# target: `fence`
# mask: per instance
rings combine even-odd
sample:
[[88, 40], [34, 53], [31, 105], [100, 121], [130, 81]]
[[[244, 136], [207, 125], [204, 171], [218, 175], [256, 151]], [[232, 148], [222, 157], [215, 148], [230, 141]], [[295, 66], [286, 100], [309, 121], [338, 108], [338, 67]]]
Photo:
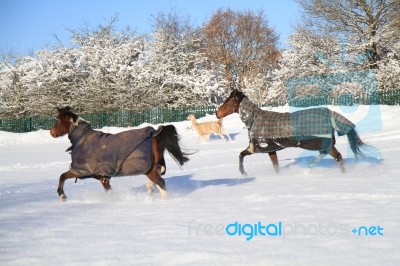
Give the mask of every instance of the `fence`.
[[[110, 113], [92, 114], [82, 114], [81, 117], [90, 122], [94, 128], [101, 128], [105, 126], [127, 127], [132, 126], [136, 126], [145, 123], [156, 124], [168, 122], [184, 121], [190, 113], [194, 113], [198, 118], [207, 114], [214, 114], [216, 109], [214, 106], [207, 106], [205, 107], [183, 108], [159, 109], [154, 109], [139, 111], [122, 111]], [[325, 105], [331, 104], [336, 105], [355, 105], [362, 104], [366, 105], [373, 104], [396, 105], [400, 105], [400, 90], [397, 90], [364, 97], [354, 97], [350, 94], [333, 97], [319, 97], [317, 96], [296, 98], [288, 102], [290, 106], [303, 107]], [[6, 119], [0, 120], [0, 131], [7, 131], [20, 133], [34, 131], [41, 129], [48, 130], [54, 125], [55, 121], [54, 117], [28, 117], [30, 118], [10, 119]], [[270, 106], [278, 106], [286, 103], [269, 103]]]
[[369, 95], [354, 96], [351, 94], [344, 94], [336, 97], [328, 96], [330, 97], [316, 96], [297, 97], [292, 100], [289, 100], [289, 105], [297, 107], [304, 107], [326, 105], [341, 105], [345, 106], [358, 105], [379, 105], [377, 104], [386, 105], [400, 105], [400, 90], [393, 91], [383, 92], [377, 93], [373, 93]]
[[[84, 119], [90, 122], [91, 126], [95, 128], [101, 128], [105, 126], [127, 127], [139, 125], [143, 123], [157, 124], [162, 123], [180, 121], [186, 120], [189, 114], [193, 113], [198, 117], [208, 114], [213, 114], [216, 110], [215, 106], [208, 106], [206, 107], [184, 108], [158, 109], [154, 109], [139, 111], [127, 111], [125, 110], [111, 113], [89, 114], [81, 114], [80, 116]], [[6, 131], [20, 133], [34, 131], [41, 129], [44, 130], [48, 130], [55, 124], [55, 117], [28, 117], [30, 118], [10, 119], [6, 119], [0, 120], [0, 131]]]

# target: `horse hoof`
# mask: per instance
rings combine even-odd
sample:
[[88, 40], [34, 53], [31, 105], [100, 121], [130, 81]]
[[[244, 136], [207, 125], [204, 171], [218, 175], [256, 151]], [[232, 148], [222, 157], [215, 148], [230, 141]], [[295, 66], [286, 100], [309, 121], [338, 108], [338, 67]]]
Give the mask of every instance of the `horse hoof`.
[[59, 197], [60, 200], [62, 201], [66, 201], [67, 198], [65, 194], [61, 194]]

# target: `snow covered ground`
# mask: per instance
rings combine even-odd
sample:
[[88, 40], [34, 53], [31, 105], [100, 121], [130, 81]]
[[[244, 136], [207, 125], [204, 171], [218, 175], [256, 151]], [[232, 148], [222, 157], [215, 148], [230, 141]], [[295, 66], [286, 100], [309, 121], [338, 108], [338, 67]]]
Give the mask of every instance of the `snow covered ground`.
[[[210, 140], [197, 142], [197, 134], [189, 128], [189, 121], [174, 123], [182, 136], [181, 142], [185, 148], [198, 153], [193, 154], [189, 163], [181, 168], [168, 156], [165, 179], [170, 199], [162, 201], [158, 192], [151, 198], [146, 195], [146, 176], [118, 177], [111, 179], [113, 190], [111, 194], [106, 194], [97, 180], [67, 181], [64, 189], [69, 199], [65, 202], [59, 201], [56, 191], [59, 175], [69, 168], [70, 157], [64, 150], [69, 147], [68, 138], [52, 139], [47, 130], [21, 134], [0, 132], [0, 265], [388, 265], [400, 265], [400, 107], [381, 106], [378, 110], [366, 105], [354, 109], [334, 108], [359, 124], [359, 132], [363, 140], [377, 148], [366, 161], [355, 163], [351, 153], [347, 152], [347, 137], [338, 137], [337, 147], [345, 159], [347, 174], [343, 174], [329, 155], [311, 170], [305, 167], [315, 153], [293, 148], [278, 152], [281, 174], [275, 174], [267, 154], [258, 154], [246, 157], [244, 163], [248, 176], [241, 176], [238, 170], [238, 153], [247, 146], [247, 132], [236, 113], [224, 119], [224, 127], [234, 141], [223, 141], [213, 135]], [[126, 129], [114, 128], [102, 128], [107, 132], [113, 133]], [[199, 121], [215, 118], [209, 115]], [[273, 108], [280, 111], [286, 108]]]

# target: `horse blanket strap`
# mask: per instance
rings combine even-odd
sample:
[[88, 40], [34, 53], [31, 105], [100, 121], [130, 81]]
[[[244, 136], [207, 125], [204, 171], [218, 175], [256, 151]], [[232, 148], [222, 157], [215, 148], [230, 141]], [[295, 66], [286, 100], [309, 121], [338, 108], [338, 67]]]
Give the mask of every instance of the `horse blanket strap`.
[[356, 126], [343, 116], [326, 108], [319, 108], [307, 109], [289, 113], [282, 113], [262, 110], [245, 96], [242, 101], [239, 108], [240, 119], [247, 125], [250, 142], [265, 143], [265, 146], [273, 144], [275, 150], [281, 149], [285, 147], [282, 142], [283, 139], [290, 139], [290, 145], [293, 146], [295, 142], [308, 141], [314, 138], [324, 138], [331, 139], [334, 127], [340, 136], [346, 134]]
[[152, 162], [152, 145], [152, 136], [155, 131], [154, 128], [150, 127], [126, 131], [116, 134], [110, 134], [99, 131], [93, 130], [87, 122], [79, 119], [78, 123], [72, 127], [68, 135], [71, 142], [71, 156], [72, 160], [71, 167], [71, 171], [79, 177], [127, 175], [144, 174], [150, 169]]

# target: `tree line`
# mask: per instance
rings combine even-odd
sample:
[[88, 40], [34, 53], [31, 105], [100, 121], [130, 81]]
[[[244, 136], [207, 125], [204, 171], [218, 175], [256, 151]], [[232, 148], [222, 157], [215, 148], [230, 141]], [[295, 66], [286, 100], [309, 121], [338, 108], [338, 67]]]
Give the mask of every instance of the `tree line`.
[[[36, 51], [34, 56], [23, 56], [10, 60], [10, 56], [4, 53], [0, 68], [0, 118], [22, 117], [40, 115], [53, 115], [55, 107], [70, 105], [79, 113], [93, 113], [171, 107], [186, 107], [219, 104], [232, 88], [240, 88], [254, 101], [260, 104], [276, 101], [287, 103], [289, 94], [293, 97], [305, 97], [322, 93], [316, 83], [295, 85], [295, 93], [288, 92], [288, 82], [306, 77], [313, 77], [331, 84], [328, 94], [351, 94], [355, 97], [366, 93], [363, 83], [351, 78], [361, 71], [365, 71], [376, 80], [376, 88], [383, 91], [400, 89], [400, 0], [297, 0], [302, 9], [302, 17], [294, 27], [289, 39], [288, 48], [282, 49], [278, 48], [278, 33], [270, 27], [263, 11], [236, 11], [229, 9], [221, 9], [214, 12], [210, 19], [200, 26], [191, 25], [190, 17], [184, 17], [174, 12], [157, 14], [154, 18], [154, 30], [148, 35], [139, 35], [130, 29], [115, 31], [116, 16], [108, 24], [92, 29], [71, 30], [71, 45], [59, 45], [52, 48]], [[350, 78], [339, 81], [333, 79], [347, 74]]]

